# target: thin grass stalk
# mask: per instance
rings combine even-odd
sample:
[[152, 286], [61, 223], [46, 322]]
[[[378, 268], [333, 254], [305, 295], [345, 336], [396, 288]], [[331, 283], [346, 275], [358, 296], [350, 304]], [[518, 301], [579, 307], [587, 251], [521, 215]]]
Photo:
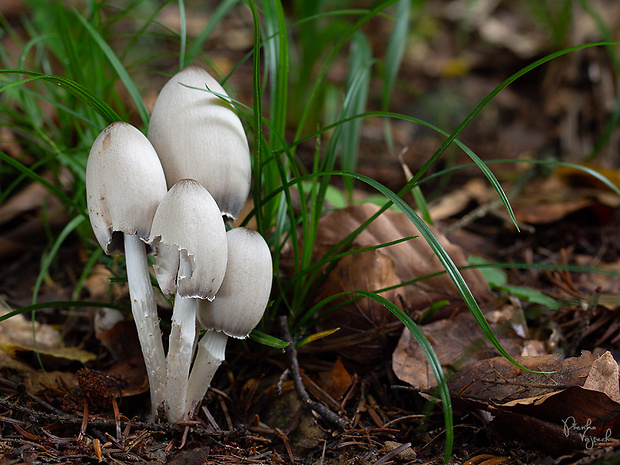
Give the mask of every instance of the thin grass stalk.
[[[343, 104], [343, 118], [365, 112], [369, 89], [372, 64], [373, 60], [369, 41], [362, 32], [358, 31], [352, 38], [350, 58], [350, 69], [347, 81], [345, 104]], [[341, 162], [343, 171], [353, 171], [357, 168], [358, 154], [361, 135], [362, 120], [358, 119], [342, 126]], [[349, 203], [353, 202], [353, 180], [345, 177], [344, 181]]]
[[239, 2], [239, 0], [225, 0], [220, 2], [216, 8], [210, 16], [207, 24], [197, 37], [193, 40], [186, 54], [187, 63], [193, 61], [203, 48], [215, 28], [229, 13]]
[[48, 75], [34, 71], [24, 70], [5, 69], [0, 71], [0, 74], [23, 74], [32, 77], [11, 83], [0, 88], [0, 93], [16, 86], [35, 80], [43, 80], [62, 87], [86, 103], [93, 106], [98, 113], [109, 123], [122, 120], [118, 114], [105, 102], [95, 95], [82, 85], [70, 79], [60, 76]]
[[135, 84], [118, 58], [115, 53], [106, 41], [96, 29], [78, 12], [74, 10], [74, 15], [88, 32], [103, 52], [127, 90], [144, 125], [148, 125], [149, 118], [149, 114], [141, 95]]
[[[409, 29], [411, 6], [411, 0], [399, 0], [396, 9], [394, 21], [394, 25], [390, 34], [385, 60], [381, 102], [381, 109], [387, 111], [389, 107], [392, 94], [398, 71], [400, 68], [405, 48], [408, 42]], [[384, 120], [384, 135], [387, 147], [389, 152], [394, 152], [394, 144], [392, 134], [390, 120]]]
[[267, 229], [264, 219], [262, 206], [259, 206], [262, 196], [264, 179], [262, 174], [263, 160], [263, 145], [262, 114], [262, 96], [260, 76], [260, 57], [261, 41], [260, 26], [257, 9], [254, 0], [250, 0], [249, 4], [254, 23], [254, 31], [253, 76], [252, 86], [253, 90], [253, 118], [254, 140], [254, 160], [253, 167], [254, 171], [253, 192], [253, 197], [256, 207], [254, 212], [256, 221], [257, 229], [261, 234], [265, 234]]
[[[268, 140], [268, 146], [271, 153], [276, 153], [282, 150], [281, 138], [285, 135], [288, 93], [289, 54], [287, 28], [281, 2], [277, 0], [266, 0], [263, 4], [263, 11], [265, 35], [261, 40], [263, 46], [266, 75], [270, 91], [270, 114], [271, 128]], [[264, 188], [266, 192], [271, 192], [280, 184], [280, 177], [278, 173], [280, 168], [271, 163], [267, 163], [264, 168], [263, 175]], [[285, 199], [281, 196], [264, 206], [265, 223], [270, 226], [275, 225], [278, 216], [282, 219], [282, 210], [281, 203]], [[282, 163], [289, 179], [287, 161], [280, 161], [274, 154], [273, 163]]]
[[186, 47], [187, 35], [186, 22], [185, 5], [183, 0], [177, 0], [178, 2], [180, 22], [180, 34], [179, 61], [178, 70], [180, 71], [185, 68], [186, 58]]
[[377, 16], [380, 12], [398, 0], [387, 0], [371, 10], [354, 23], [340, 38], [334, 45], [327, 57], [323, 66], [320, 71], [310, 92], [305, 109], [299, 120], [297, 129], [295, 135], [295, 139], [299, 139], [304, 128], [310, 111], [310, 108], [327, 73], [327, 71], [331, 63], [338, 54], [342, 48], [350, 39], [354, 32], [358, 30], [367, 22], [371, 19]]
[[43, 282], [44, 278], [47, 274], [51, 265], [55, 258], [61, 246], [70, 233], [74, 231], [87, 217], [81, 215], [75, 217], [67, 224], [56, 238], [49, 251], [42, 259], [41, 266], [33, 287], [32, 296], [32, 303], [36, 304], [40, 287]]

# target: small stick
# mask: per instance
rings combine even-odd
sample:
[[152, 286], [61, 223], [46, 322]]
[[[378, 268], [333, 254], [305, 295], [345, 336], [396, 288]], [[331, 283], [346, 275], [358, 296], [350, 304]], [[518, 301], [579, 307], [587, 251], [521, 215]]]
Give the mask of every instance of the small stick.
[[280, 321], [285, 340], [290, 343], [284, 349], [288, 359], [290, 373], [294, 385], [298, 395], [306, 407], [318, 413], [324, 419], [341, 429], [347, 429], [348, 423], [321, 403], [311, 400], [306, 390], [301, 377], [299, 365], [297, 357], [297, 352], [293, 344], [286, 317], [282, 317]]

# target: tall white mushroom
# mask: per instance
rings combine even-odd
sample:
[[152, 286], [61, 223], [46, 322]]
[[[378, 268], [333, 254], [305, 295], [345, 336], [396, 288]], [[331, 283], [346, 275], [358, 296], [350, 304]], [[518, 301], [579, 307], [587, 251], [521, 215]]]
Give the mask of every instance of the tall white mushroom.
[[146, 137], [136, 128], [127, 123], [115, 122], [104, 129], [94, 141], [88, 158], [86, 170], [86, 191], [89, 216], [96, 238], [106, 254], [125, 253], [125, 257], [132, 313], [135, 321], [149, 380], [153, 415], [155, 420], [157, 409], [163, 401], [165, 381], [165, 359], [155, 297], [149, 275], [145, 240], [150, 234], [154, 214], [167, 189], [162, 167], [155, 151]]
[[160, 91], [152, 112], [148, 130], [148, 137], [160, 157], [169, 187], [185, 177], [195, 179], [209, 191], [217, 203], [223, 215], [230, 219], [236, 219], [247, 199], [250, 190], [251, 162], [247, 140], [243, 127], [233, 107], [226, 101], [211, 92], [227, 96], [221, 85], [206, 71], [191, 65], [173, 76]]
[[192, 179], [183, 179], [176, 183], [161, 201], [154, 218], [149, 242], [155, 250], [155, 262], [154, 271], [164, 295], [175, 295], [167, 359], [166, 410], [169, 421], [179, 421], [186, 418], [185, 401], [190, 367], [194, 353], [197, 330], [197, 313], [200, 300], [212, 301], [223, 281], [228, 257], [226, 231], [221, 213], [214, 199], [204, 187]]
[[272, 285], [272, 260], [270, 250], [263, 237], [256, 231], [241, 227], [227, 231], [228, 259], [225, 277], [215, 299], [211, 302], [201, 301], [198, 317], [200, 324], [207, 330], [200, 342], [189, 380], [185, 412], [190, 413], [194, 405], [204, 397], [214, 375], [225, 357], [225, 349], [228, 337], [245, 338], [260, 321], [266, 309]]

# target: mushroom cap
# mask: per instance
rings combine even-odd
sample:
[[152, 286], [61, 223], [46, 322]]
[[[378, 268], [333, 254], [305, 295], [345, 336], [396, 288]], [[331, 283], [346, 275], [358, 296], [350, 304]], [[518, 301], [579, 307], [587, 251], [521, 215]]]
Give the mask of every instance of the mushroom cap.
[[226, 270], [227, 256], [227, 242], [225, 225], [220, 210], [210, 193], [200, 184], [192, 179], [183, 179], [176, 183], [163, 198], [154, 216], [149, 242], [155, 251], [155, 261], [154, 270], [162, 292], [168, 296], [176, 292], [183, 297], [203, 299], [213, 299], [221, 284]]
[[227, 95], [221, 85], [206, 71], [191, 65], [173, 76], [164, 86], [157, 97], [149, 123], [148, 137], [160, 157], [169, 187], [184, 178], [196, 179], [209, 191], [216, 201], [223, 215], [236, 219], [248, 197], [251, 177], [251, 159], [244, 129], [233, 107], [227, 102], [209, 91], [222, 95]]
[[270, 250], [263, 237], [256, 231], [246, 228], [240, 227], [227, 231], [228, 249], [228, 262], [224, 279], [215, 299], [211, 302], [201, 301], [198, 316], [201, 325], [206, 328], [224, 332], [228, 336], [239, 338], [245, 338], [260, 321], [265, 311], [268, 302], [272, 284], [272, 260]]
[[86, 168], [86, 193], [90, 221], [97, 239], [106, 254], [124, 251], [122, 234], [136, 234], [144, 240], [149, 236], [153, 217], [157, 208], [167, 189], [164, 173], [157, 154], [148, 139], [135, 126], [122, 122], [114, 122], [104, 129], [95, 140], [90, 151]]

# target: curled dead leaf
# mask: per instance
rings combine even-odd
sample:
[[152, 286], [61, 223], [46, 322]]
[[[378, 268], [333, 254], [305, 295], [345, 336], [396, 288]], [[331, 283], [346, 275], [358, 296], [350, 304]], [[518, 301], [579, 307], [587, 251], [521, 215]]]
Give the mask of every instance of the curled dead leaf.
[[[452, 318], [441, 320], [422, 326], [421, 329], [433, 347], [445, 373], [453, 372], [466, 364], [495, 357], [498, 353], [489, 342], [481, 331], [474, 317], [469, 313], [460, 313]], [[419, 345], [409, 330], [404, 329], [392, 357], [392, 369], [397, 377], [417, 388], [428, 389], [436, 386], [436, 381], [427, 359]], [[516, 334], [514, 330], [496, 325], [491, 325], [503, 347], [513, 356], [519, 355], [522, 351], [524, 339]]]
[[[442, 318], [465, 308], [458, 290], [450, 278], [445, 273], [442, 264], [416, 228], [404, 214], [388, 209], [365, 228], [353, 241], [350, 250], [376, 248], [342, 257], [329, 272], [323, 284], [317, 292], [317, 301], [338, 293], [358, 290], [373, 291], [408, 283], [385, 292], [383, 296], [398, 305], [411, 315], [441, 301], [448, 302], [435, 317]], [[320, 221], [314, 251], [314, 262], [323, 258], [327, 252], [366, 221], [380, 209], [374, 204], [360, 204], [341, 209], [324, 216]], [[320, 323], [320, 328], [340, 327], [338, 336], [359, 334], [396, 321], [395, 317], [379, 303], [364, 299], [337, 309]], [[356, 346], [347, 351], [340, 351], [344, 356], [360, 362], [367, 363], [378, 360], [394, 345], [389, 343], [393, 338], [388, 337], [375, 340], [363, 347]], [[478, 270], [466, 270], [462, 274], [473, 294], [482, 302], [489, 300], [492, 294], [486, 282]], [[451, 243], [437, 231], [432, 231], [457, 266], [463, 266], [467, 264], [465, 251]], [[385, 247], [375, 248], [382, 244], [403, 240]]]
[[613, 395], [618, 385], [617, 364], [609, 352], [600, 357], [585, 350], [580, 357], [564, 359], [558, 354], [535, 357], [516, 357], [516, 361], [531, 371], [522, 370], [502, 357], [495, 358], [470, 364], [456, 373], [449, 383], [449, 388], [456, 405], [466, 408], [480, 408], [491, 412], [494, 417], [493, 424], [501, 435], [512, 438], [518, 437], [554, 455], [564, 454], [576, 449], [590, 449], [599, 445], [620, 444], [617, 438], [620, 433], [620, 404], [606, 393], [614, 384]]

